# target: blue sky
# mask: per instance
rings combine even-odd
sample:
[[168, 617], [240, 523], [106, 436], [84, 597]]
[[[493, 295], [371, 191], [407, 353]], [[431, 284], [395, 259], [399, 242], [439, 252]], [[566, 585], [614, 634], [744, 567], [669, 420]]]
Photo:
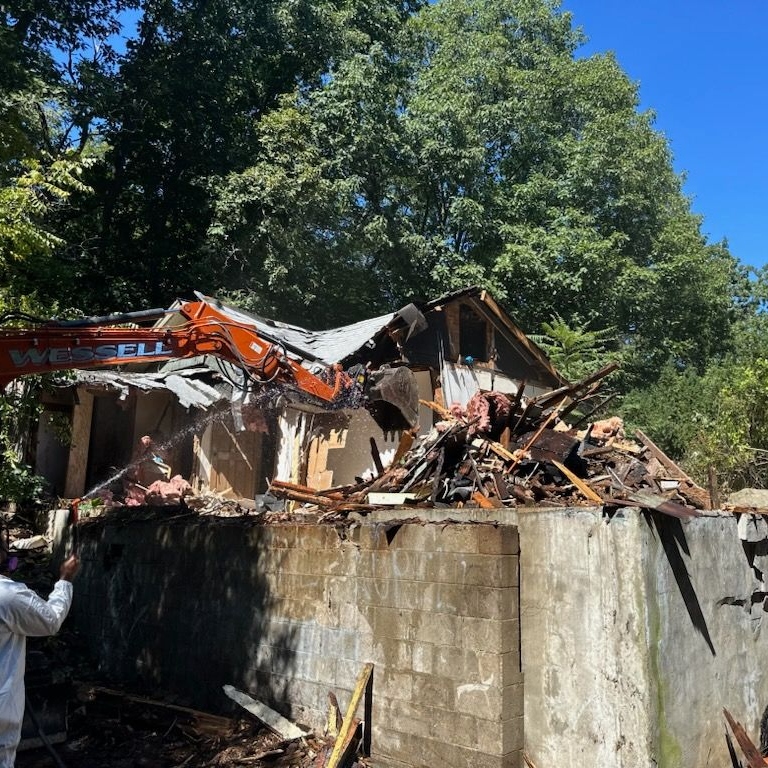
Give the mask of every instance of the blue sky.
[[756, 0], [563, 0], [562, 8], [572, 13], [575, 26], [580, 26], [590, 39], [579, 55], [612, 50], [627, 75], [638, 84], [642, 108], [656, 111], [656, 128], [666, 135], [672, 150], [676, 170], [686, 174], [685, 192], [692, 198], [693, 210], [704, 217], [702, 231], [712, 243], [726, 237], [733, 255], [750, 267], [768, 263], [768, 48], [768, 1]]

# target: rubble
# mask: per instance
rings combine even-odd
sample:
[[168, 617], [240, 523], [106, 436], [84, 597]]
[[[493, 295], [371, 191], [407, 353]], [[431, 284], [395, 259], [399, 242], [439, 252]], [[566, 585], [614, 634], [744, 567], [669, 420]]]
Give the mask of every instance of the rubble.
[[[328, 752], [334, 741], [322, 735], [309, 733], [299, 739], [284, 740], [250, 716], [232, 719], [121, 691], [87, 684], [75, 686], [70, 708], [67, 742], [55, 745], [55, 750], [63, 764], [83, 768], [127, 768], [164, 766], [178, 768], [240, 768], [246, 766], [257, 768], [317, 768], [319, 756]], [[43, 748], [19, 752], [16, 763], [17, 768], [48, 768], [55, 764]], [[365, 763], [358, 761], [355, 765], [362, 767]]]
[[[356, 737], [360, 723], [357, 718], [349, 719], [355, 728], [343, 728], [352, 709], [357, 707], [362, 692], [353, 694], [347, 716], [336, 731], [328, 727], [324, 733], [303, 730], [278, 715], [261, 703], [228, 686], [223, 686], [228, 696], [233, 692], [244, 707], [240, 715], [229, 717], [196, 710], [173, 702], [165, 701], [91, 683], [77, 682], [73, 679], [69, 683], [68, 722], [66, 740], [54, 746], [57, 757], [66, 765], [76, 765], [82, 768], [126, 768], [164, 766], [195, 768], [239, 768], [244, 765], [259, 768], [366, 768], [367, 760], [360, 755], [361, 741]], [[41, 748], [22, 750], [17, 757], [16, 768], [48, 768], [54, 763], [50, 754]], [[58, 663], [67, 656], [66, 641], [57, 637]], [[87, 670], [81, 667], [68, 671], [83, 673]], [[336, 696], [329, 691], [329, 700], [336, 702]], [[279, 718], [279, 729], [273, 718]]]
[[433, 402], [422, 402], [441, 417], [430, 433], [416, 440], [410, 432], [404, 434], [405, 449], [399, 450], [393, 463], [372, 479], [352, 486], [321, 491], [273, 480], [269, 493], [315, 509], [324, 520], [338, 519], [352, 511], [363, 512], [398, 501], [405, 507], [479, 507], [485, 509], [507, 507], [601, 505], [607, 507], [638, 506], [683, 518], [697, 516], [711, 507], [711, 497], [639, 430], [631, 440], [625, 434], [623, 420], [616, 416], [594, 421], [581, 429], [566, 418], [595, 397], [601, 380], [614, 369], [610, 366], [579, 383], [528, 399], [521, 389], [515, 396], [497, 392], [478, 392], [463, 409], [455, 404], [448, 408]]
[[[225, 516], [258, 515], [263, 522], [284, 520], [300, 513], [333, 523], [353, 513], [365, 514], [380, 507], [472, 507], [485, 509], [601, 505], [609, 509], [624, 506], [643, 507], [686, 519], [713, 507], [709, 491], [699, 486], [640, 430], [628, 438], [622, 418], [615, 416], [587, 421], [611, 396], [597, 402], [603, 380], [616, 368], [613, 364], [579, 382], [533, 397], [525, 397], [525, 382], [514, 395], [495, 391], [478, 391], [464, 407], [454, 403], [448, 407], [432, 401], [421, 401], [439, 416], [430, 433], [417, 437], [416, 429], [405, 431], [389, 466], [384, 467], [372, 440], [376, 472], [354, 484], [323, 490], [275, 479], [270, 482], [266, 493], [254, 499], [234, 500], [212, 492], [195, 493], [187, 481], [160, 460], [149, 437], [144, 437], [120, 489], [113, 486], [95, 491], [80, 507], [83, 518], [98, 516], [117, 507], [166, 507], [175, 513], [179, 506], [200, 514]], [[163, 475], [145, 486], [139, 481], [159, 472]]]

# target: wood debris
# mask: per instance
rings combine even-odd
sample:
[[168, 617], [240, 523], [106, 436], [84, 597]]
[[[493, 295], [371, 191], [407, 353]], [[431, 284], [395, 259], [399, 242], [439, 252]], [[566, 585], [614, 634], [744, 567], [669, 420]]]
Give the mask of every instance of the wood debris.
[[[335, 732], [319, 733], [303, 730], [259, 702], [229, 686], [225, 686], [243, 708], [241, 717], [230, 718], [155, 699], [97, 685], [82, 683], [73, 687], [67, 742], [56, 745], [56, 751], [66, 765], [77, 765], [83, 768], [135, 768], [139, 766], [172, 766], [176, 768], [238, 768], [242, 766], [265, 768], [365, 768], [369, 761], [360, 753], [367, 748], [360, 735], [364, 723], [353, 715], [361, 698], [356, 687], [345, 718], [339, 712]], [[18, 753], [17, 768], [42, 768], [51, 764], [49, 755], [44, 749], [31, 749]], [[367, 677], [363, 689], [366, 695], [366, 720], [370, 715], [369, 687]], [[370, 675], [370, 664], [362, 670]], [[335, 694], [328, 697], [335, 702]]]
[[768, 760], [760, 752], [748, 735], [742, 724], [736, 721], [728, 710], [724, 708], [723, 712], [726, 720], [747, 761], [746, 765], [750, 768], [764, 768], [768, 764]]
[[[363, 722], [355, 716], [362, 697], [366, 696], [366, 730], [370, 734], [371, 690], [371, 685], [373, 670], [373, 663], [366, 663], [359, 675], [345, 715], [337, 733], [332, 750], [324, 768], [343, 768], [351, 762], [362, 739], [359, 732]], [[367, 753], [369, 749], [369, 745], [362, 750]]]
[[309, 734], [263, 703], [242, 692], [230, 685], [224, 685], [223, 689], [226, 695], [253, 715], [285, 741], [302, 738]]
[[622, 420], [616, 416], [591, 422], [584, 429], [565, 420], [581, 411], [591, 412], [603, 378], [614, 369], [611, 365], [584, 380], [532, 398], [498, 392], [478, 392], [464, 408], [423, 401], [441, 418], [430, 433], [414, 440], [410, 434], [403, 450], [397, 452], [396, 459], [370, 482], [326, 491], [274, 481], [269, 490], [274, 495], [317, 510], [323, 520], [335, 520], [354, 510], [362, 513], [398, 501], [402, 507], [477, 507], [490, 510], [499, 507], [602, 505], [608, 507], [637, 506], [682, 518], [697, 516], [700, 510], [711, 508], [711, 497], [639, 430], [633, 439], [626, 437]]

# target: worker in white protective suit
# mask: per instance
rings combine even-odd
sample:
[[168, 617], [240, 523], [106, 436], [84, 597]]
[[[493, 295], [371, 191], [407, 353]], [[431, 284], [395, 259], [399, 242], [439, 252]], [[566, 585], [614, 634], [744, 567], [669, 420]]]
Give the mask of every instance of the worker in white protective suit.
[[[13, 580], [4, 575], [0, 575], [0, 768], [13, 768], [20, 736], [25, 706], [25, 694], [24, 679], [26, 659], [26, 636], [49, 636], [57, 633], [67, 615], [71, 605], [73, 592], [72, 582], [81, 566], [77, 555], [72, 555], [61, 564], [59, 578], [46, 601], [22, 583]], [[0, 531], [0, 569], [4, 573], [9, 571], [8, 543]]]

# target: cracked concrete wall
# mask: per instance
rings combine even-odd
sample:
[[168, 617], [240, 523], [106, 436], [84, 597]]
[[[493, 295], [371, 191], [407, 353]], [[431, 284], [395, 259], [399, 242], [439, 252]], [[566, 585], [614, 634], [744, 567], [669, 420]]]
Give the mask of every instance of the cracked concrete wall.
[[525, 747], [536, 765], [593, 765], [620, 768], [730, 765], [724, 734], [723, 707], [730, 710], [757, 742], [761, 714], [768, 702], [768, 676], [763, 586], [746, 558], [734, 516], [714, 515], [684, 522], [654, 513], [626, 510], [608, 520], [599, 509], [520, 512], [522, 665], [525, 676]]
[[106, 520], [81, 525], [82, 570], [70, 619], [107, 675], [152, 696], [175, 694], [195, 708], [222, 711], [232, 706], [221, 690], [225, 683], [243, 689], [298, 722], [319, 728], [325, 722], [329, 691], [336, 693], [343, 713], [362, 665], [373, 661], [373, 753], [376, 766], [402, 768], [518, 768], [522, 765], [523, 689], [519, 650], [518, 539], [515, 527], [469, 524], [361, 524], [337, 530], [330, 526], [286, 524], [259, 525], [256, 519], [199, 518], [188, 513], [166, 520], [130, 519], [115, 512]]

